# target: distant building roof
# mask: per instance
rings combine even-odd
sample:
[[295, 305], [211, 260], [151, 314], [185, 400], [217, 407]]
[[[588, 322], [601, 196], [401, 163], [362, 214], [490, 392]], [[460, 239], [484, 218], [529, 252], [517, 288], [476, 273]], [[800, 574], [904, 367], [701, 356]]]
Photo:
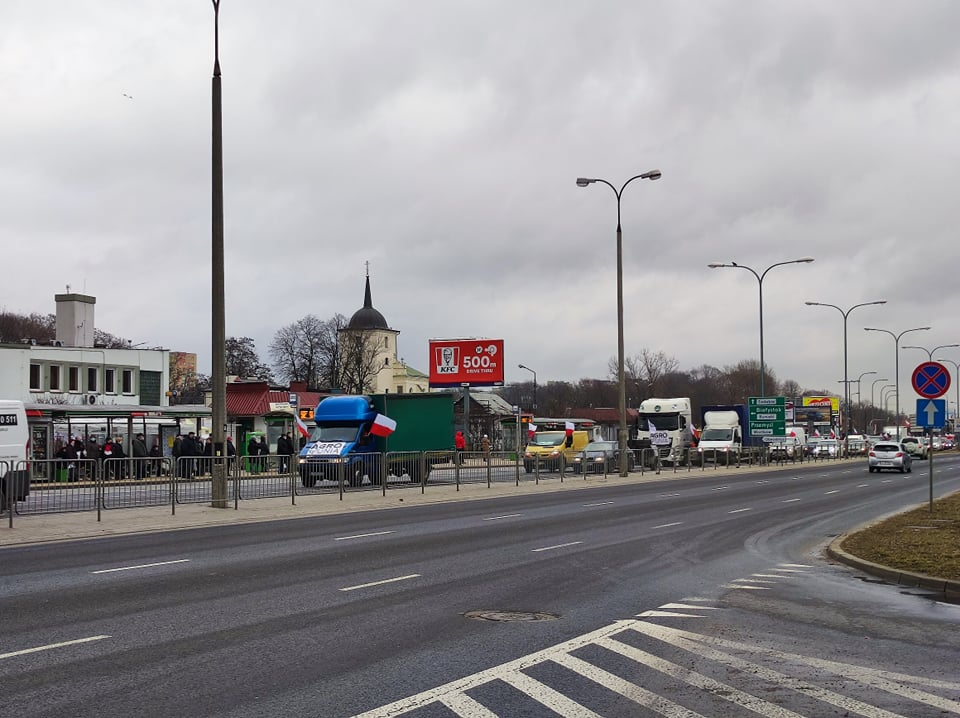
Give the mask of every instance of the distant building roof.
[[[620, 416], [618, 408], [608, 407], [601, 407], [597, 408], [573, 408], [568, 411], [569, 416], [592, 420], [598, 424], [610, 425], [619, 423]], [[627, 423], [635, 422], [638, 416], [638, 410], [634, 408], [626, 408]]]

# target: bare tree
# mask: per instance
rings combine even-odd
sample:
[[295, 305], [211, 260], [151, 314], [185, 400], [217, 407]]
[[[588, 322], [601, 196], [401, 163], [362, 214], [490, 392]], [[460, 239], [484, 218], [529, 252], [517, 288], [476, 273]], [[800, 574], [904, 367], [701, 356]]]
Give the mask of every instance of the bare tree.
[[363, 394], [374, 390], [376, 377], [382, 365], [380, 357], [380, 347], [376, 344], [375, 337], [365, 332], [352, 331], [340, 333], [341, 381], [341, 386], [346, 393], [353, 394]]
[[270, 346], [270, 355], [278, 376], [288, 381], [306, 382], [308, 390], [314, 390], [342, 386], [342, 370], [338, 334], [346, 325], [346, 318], [339, 313], [325, 322], [315, 315], [311, 314], [278, 330]]
[[272, 369], [262, 363], [256, 351], [254, 339], [248, 337], [229, 337], [225, 339], [224, 353], [226, 373], [243, 378], [252, 378], [273, 381]]
[[[636, 405], [644, 399], [657, 396], [666, 389], [661, 385], [663, 377], [678, 371], [679, 363], [676, 358], [667, 356], [663, 351], [654, 351], [644, 348], [639, 355], [627, 356], [624, 360], [624, 374], [628, 405]], [[616, 383], [618, 371], [618, 366], [616, 358], [611, 358], [608, 363], [608, 369], [612, 378]]]

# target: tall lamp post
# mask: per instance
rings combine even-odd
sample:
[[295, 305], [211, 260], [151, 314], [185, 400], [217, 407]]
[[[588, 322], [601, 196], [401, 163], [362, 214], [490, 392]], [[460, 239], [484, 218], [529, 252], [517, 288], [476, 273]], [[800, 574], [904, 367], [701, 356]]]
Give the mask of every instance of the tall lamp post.
[[779, 262], [769, 266], [760, 274], [751, 267], [734, 262], [722, 263], [717, 262], [708, 264], [708, 268], [737, 268], [744, 269], [753, 274], [758, 281], [759, 290], [760, 364], [760, 396], [765, 397], [765, 374], [764, 351], [763, 314], [763, 281], [769, 271], [776, 267], [796, 263], [810, 263], [815, 260], [811, 256], [797, 259]]
[[861, 392], [861, 382], [863, 377], [869, 375], [873, 375], [877, 373], [876, 371], [868, 371], [860, 374], [856, 381], [858, 389], [857, 390], [857, 403], [861, 410], [864, 427], [866, 423], [866, 413], [863, 408]]
[[537, 408], [537, 373], [532, 369], [522, 364], [518, 364], [518, 368], [526, 370], [532, 373], [533, 377], [533, 405], [532, 407], [535, 411]]
[[874, 399], [874, 391], [877, 383], [890, 380], [886, 378], [879, 378], [872, 381], [871, 387], [871, 406], [876, 406]]
[[[957, 399], [954, 418], [954, 432], [956, 433], [958, 423], [957, 418], [960, 413], [960, 363], [952, 360], [940, 357], [935, 361], [946, 362], [952, 365], [956, 369], [957, 378], [955, 382], [956, 386]], [[960, 445], [958, 445], [958, 449], [960, 449]]]
[[855, 309], [866, 306], [887, 304], [885, 299], [875, 301], [856, 304], [845, 310], [836, 305], [827, 303], [808, 301], [804, 303], [808, 306], [813, 306], [833, 308], [840, 312], [843, 318], [844, 389], [845, 395], [843, 420], [844, 442], [844, 455], [849, 456], [849, 443], [848, 439], [850, 424], [849, 416], [850, 412], [850, 401], [848, 371], [848, 346], [847, 323], [849, 314]]
[[608, 185], [614, 192], [617, 202], [616, 249], [617, 259], [617, 311], [618, 333], [618, 395], [620, 424], [618, 439], [620, 477], [628, 476], [626, 407], [625, 390], [624, 354], [622, 242], [621, 213], [621, 196], [627, 185], [638, 179], [657, 180], [661, 178], [661, 171], [656, 169], [631, 177], [618, 189], [606, 179], [577, 177], [576, 183], [578, 187], [585, 187], [597, 182]]
[[899, 384], [899, 341], [906, 333], [928, 330], [931, 328], [927, 326], [924, 327], [917, 327], [904, 330], [898, 334], [886, 329], [882, 329], [865, 327], [864, 331], [873, 331], [886, 333], [893, 337], [895, 342], [895, 391], [896, 395], [895, 408], [895, 422], [898, 442], [900, 438], [900, 423]]
[[222, 114], [221, 75], [219, 60], [219, 42], [218, 21], [220, 0], [212, 0], [215, 19], [214, 46], [214, 62], [212, 82], [212, 369], [211, 373], [213, 462], [211, 468], [211, 506], [218, 508], [227, 508], [227, 477], [225, 457], [226, 409], [225, 358], [224, 252]]

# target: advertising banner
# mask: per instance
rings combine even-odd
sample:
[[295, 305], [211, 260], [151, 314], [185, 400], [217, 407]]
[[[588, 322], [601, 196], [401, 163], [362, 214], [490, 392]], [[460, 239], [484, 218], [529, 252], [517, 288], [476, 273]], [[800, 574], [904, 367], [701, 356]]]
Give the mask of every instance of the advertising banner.
[[457, 339], [455, 340], [429, 340], [429, 387], [474, 386], [501, 386], [504, 380], [503, 339]]

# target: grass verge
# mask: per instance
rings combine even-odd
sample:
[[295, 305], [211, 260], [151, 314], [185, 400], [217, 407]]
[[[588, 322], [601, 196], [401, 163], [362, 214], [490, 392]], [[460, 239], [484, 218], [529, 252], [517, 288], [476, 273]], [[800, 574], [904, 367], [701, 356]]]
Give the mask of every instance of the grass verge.
[[935, 501], [931, 512], [928, 504], [902, 514], [891, 517], [844, 539], [840, 545], [843, 550], [862, 559], [897, 569], [949, 580], [960, 580], [960, 492]]

